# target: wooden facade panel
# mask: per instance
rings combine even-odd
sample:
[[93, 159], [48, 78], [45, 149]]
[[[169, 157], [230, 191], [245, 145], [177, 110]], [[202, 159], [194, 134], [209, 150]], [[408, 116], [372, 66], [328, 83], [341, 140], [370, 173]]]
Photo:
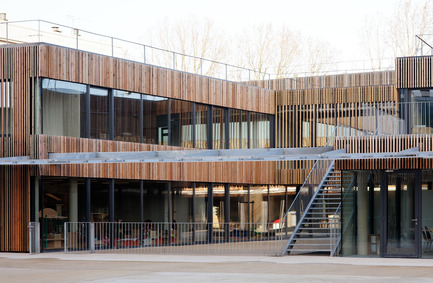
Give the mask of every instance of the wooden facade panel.
[[[7, 46], [0, 48], [0, 84], [2, 99], [0, 106], [0, 114], [2, 118], [0, 129], [1, 133], [0, 144], [0, 157], [19, 156], [30, 155], [30, 133], [33, 128], [32, 119], [37, 116], [30, 111], [32, 98], [37, 96], [38, 84], [37, 76], [40, 69], [38, 57], [40, 52], [36, 46], [27, 45], [16, 47]], [[0, 170], [0, 251], [21, 252], [28, 251], [28, 230], [27, 226], [30, 220], [30, 172], [29, 167], [21, 166], [2, 166]], [[69, 66], [51, 65], [46, 64], [46, 68], [56, 68], [59, 73], [66, 73]]]
[[[232, 162], [228, 163], [216, 162], [209, 162], [195, 163], [186, 163], [118, 164], [93, 164], [71, 165], [61, 165], [39, 166], [40, 171], [35, 173], [46, 176], [59, 176], [105, 178], [127, 179], [162, 180], [231, 183], [275, 184], [275, 162]], [[48, 157], [49, 152], [61, 153], [78, 152], [110, 152], [162, 150], [178, 150], [183, 148], [164, 146], [140, 144], [124, 142], [65, 137], [41, 135], [37, 135], [32, 137], [32, 146], [35, 150], [34, 158], [44, 159]], [[262, 168], [266, 168], [266, 172], [261, 172]]]
[[[398, 152], [413, 148], [418, 147], [420, 151], [433, 151], [433, 135], [395, 135], [373, 136], [349, 137], [338, 137], [335, 142], [334, 149], [341, 149], [345, 148], [348, 153], [371, 153], [375, 152], [379, 153], [392, 152]], [[409, 158], [400, 158], [376, 159], [372, 158], [360, 160], [336, 160], [336, 168], [342, 170], [368, 170], [391, 169], [433, 169], [433, 159]]]
[[[275, 95], [274, 91], [221, 80], [173, 70], [151, 66], [101, 55], [88, 53], [71, 49], [48, 45], [39, 45], [39, 51], [41, 55], [39, 59], [40, 64], [39, 71], [40, 76], [103, 87], [112, 88], [133, 92], [137, 92], [173, 98], [194, 101], [202, 103], [254, 111], [261, 108], [263, 113], [273, 114], [273, 105], [265, 103], [266, 107], [258, 105], [260, 92], [264, 92], [268, 96]], [[224, 90], [225, 85], [229, 88], [230, 92]]]
[[396, 88], [429, 88], [433, 87], [433, 56], [424, 56], [420, 57], [404, 57], [396, 59]]
[[[258, 86], [262, 88], [278, 90], [287, 90], [321, 88], [337, 88], [348, 87], [367, 86], [390, 85], [394, 85], [396, 80], [394, 71], [379, 71], [377, 72], [370, 72], [334, 75], [316, 76], [307, 77], [287, 78], [268, 80], [250, 82], [250, 84]], [[398, 68], [396, 64], [396, 71]]]

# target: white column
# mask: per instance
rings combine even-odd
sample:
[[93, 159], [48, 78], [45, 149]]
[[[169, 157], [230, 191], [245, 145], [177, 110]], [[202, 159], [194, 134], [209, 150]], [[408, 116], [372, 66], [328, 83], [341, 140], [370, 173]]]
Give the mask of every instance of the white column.
[[70, 179], [69, 186], [69, 222], [78, 222], [78, 189], [77, 180], [75, 179]]
[[357, 178], [358, 182], [357, 205], [357, 243], [358, 255], [363, 255], [363, 256], [368, 254], [368, 233], [369, 235], [368, 226], [368, 192], [367, 188], [368, 184], [368, 176], [367, 172], [359, 172]]

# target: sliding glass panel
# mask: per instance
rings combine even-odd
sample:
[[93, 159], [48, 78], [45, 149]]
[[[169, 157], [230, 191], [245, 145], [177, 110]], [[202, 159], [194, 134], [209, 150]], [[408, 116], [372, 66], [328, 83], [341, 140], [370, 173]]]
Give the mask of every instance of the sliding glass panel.
[[386, 256], [417, 256], [416, 239], [415, 232], [417, 231], [416, 226], [418, 220], [415, 208], [415, 197], [416, 189], [415, 174], [411, 173], [387, 173], [387, 179], [388, 183], [386, 188], [387, 196], [387, 221]]
[[251, 113], [250, 136], [251, 148], [270, 148], [270, 115], [266, 114], [258, 113]]
[[168, 145], [168, 99], [166, 98], [148, 95], [142, 95], [143, 107], [143, 143], [153, 144]]
[[225, 120], [224, 109], [219, 107], [214, 106], [213, 109], [213, 149], [224, 149], [225, 147]]
[[196, 197], [195, 204], [196, 202], [195, 209], [195, 213], [193, 221], [197, 223], [207, 223], [207, 208], [208, 202], [207, 204], [208, 190], [208, 184], [206, 183], [197, 183], [196, 186], [195, 193]]
[[49, 79], [42, 79], [42, 113], [43, 127], [42, 134], [51, 135], [75, 137], [85, 137], [85, 102], [86, 86], [81, 84], [72, 83]]
[[122, 141], [135, 142], [140, 142], [140, 104], [141, 94], [128, 92], [125, 91], [113, 90], [114, 102], [114, 140]]
[[188, 147], [193, 148], [193, 139], [192, 132], [193, 128], [192, 121], [193, 103], [191, 102], [176, 100], [171, 100], [171, 144], [169, 145], [175, 146]]
[[108, 90], [106, 89], [91, 87], [90, 90], [90, 138], [103, 139], [108, 139], [110, 138], [108, 126]]
[[196, 104], [195, 111], [195, 147], [198, 148], [203, 149], [207, 149], [208, 147], [208, 138], [207, 134], [208, 120], [207, 116], [208, 114], [208, 106], [204, 105]]
[[248, 112], [243, 110], [233, 109], [229, 109], [230, 113], [230, 131], [229, 129], [230, 135], [230, 149], [243, 149], [248, 148]]

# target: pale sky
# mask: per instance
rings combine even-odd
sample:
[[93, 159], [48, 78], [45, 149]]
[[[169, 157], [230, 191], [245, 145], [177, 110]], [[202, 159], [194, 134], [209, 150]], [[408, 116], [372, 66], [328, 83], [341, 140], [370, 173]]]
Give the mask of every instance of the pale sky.
[[381, 17], [390, 15], [399, 0], [364, 0], [360, 1], [346, 0], [306, 0], [298, 1], [286, 0], [262, 1], [250, 0], [246, 1], [228, 0], [209, 1], [203, 0], [147, 0], [141, 1], [127, 0], [117, 1], [107, 0], [103, 1], [85, 0], [62, 1], [56, 0], [28, 0], [24, 1], [16, 0], [0, 0], [0, 12], [6, 12], [9, 21], [39, 19], [76, 27], [85, 30], [134, 41], [142, 42], [145, 31], [166, 18], [182, 18], [193, 15], [212, 19], [218, 27], [228, 34], [232, 35], [240, 32], [249, 26], [262, 23], [272, 23], [275, 27], [284, 24], [306, 36], [323, 39], [327, 41], [339, 51], [336, 60], [341, 61], [367, 59], [358, 48], [361, 44], [359, 35], [366, 16], [371, 15]]

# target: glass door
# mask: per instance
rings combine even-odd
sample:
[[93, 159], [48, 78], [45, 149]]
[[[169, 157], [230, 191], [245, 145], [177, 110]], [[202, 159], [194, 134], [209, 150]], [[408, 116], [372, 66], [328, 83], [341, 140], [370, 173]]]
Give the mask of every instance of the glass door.
[[382, 245], [382, 255], [386, 257], [421, 257], [421, 244], [421, 232], [420, 228], [421, 222], [421, 200], [420, 196], [421, 188], [421, 171], [404, 172], [396, 171], [394, 172], [384, 172], [382, 178], [381, 195], [382, 193], [382, 235], [384, 235]]

